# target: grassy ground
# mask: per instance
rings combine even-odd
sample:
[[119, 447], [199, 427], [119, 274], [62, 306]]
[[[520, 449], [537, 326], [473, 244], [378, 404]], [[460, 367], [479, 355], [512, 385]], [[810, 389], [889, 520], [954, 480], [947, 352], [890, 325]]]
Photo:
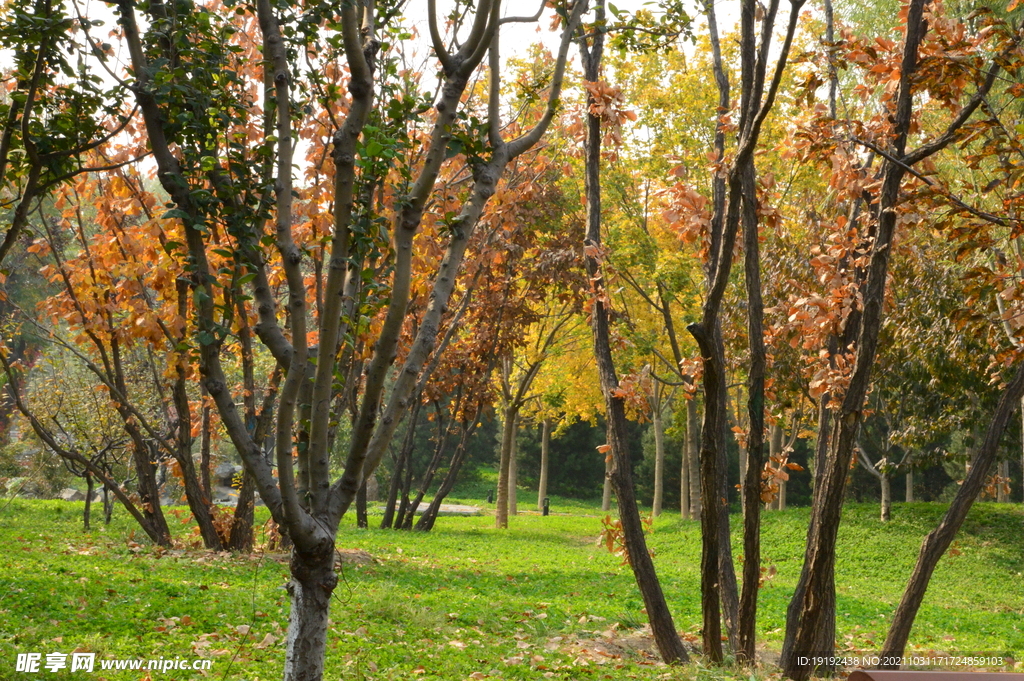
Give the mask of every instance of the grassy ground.
[[[643, 635], [641, 603], [629, 569], [594, 542], [601, 529], [600, 513], [594, 506], [553, 499], [553, 517], [526, 514], [513, 518], [508, 532], [494, 530], [492, 517], [441, 518], [431, 534], [356, 529], [347, 518], [339, 534], [339, 547], [368, 552], [372, 562], [345, 563], [335, 600], [327, 659], [327, 679], [570, 679], [749, 678], [748, 673], [691, 666], [673, 671], [657, 664]], [[158, 551], [140, 541], [121, 511], [111, 527], [82, 533], [79, 503], [13, 500], [0, 513], [0, 679], [147, 679], [145, 671], [15, 673], [16, 653], [90, 651], [102, 658], [211, 658], [210, 678], [254, 681], [280, 678], [287, 613], [287, 569], [282, 556], [236, 557], [189, 549]], [[1021, 659], [1024, 653], [1024, 513], [1019, 506], [981, 504], [972, 513], [952, 555], [942, 559], [910, 640], [914, 651], [989, 652]], [[944, 512], [940, 504], [897, 504], [889, 525], [878, 524], [875, 505], [847, 507], [840, 539], [837, 569], [839, 649], [877, 650], [924, 536]], [[763, 550], [770, 577], [761, 592], [759, 630], [767, 651], [779, 649], [785, 609], [800, 568], [807, 509], [793, 509], [765, 516]], [[699, 525], [663, 515], [650, 538], [663, 584], [681, 632], [696, 643], [699, 623]], [[201, 679], [198, 672], [152, 672], [152, 679]], [[476, 490], [466, 490], [458, 500], [471, 502]], [[767, 668], [758, 677], [776, 676]]]

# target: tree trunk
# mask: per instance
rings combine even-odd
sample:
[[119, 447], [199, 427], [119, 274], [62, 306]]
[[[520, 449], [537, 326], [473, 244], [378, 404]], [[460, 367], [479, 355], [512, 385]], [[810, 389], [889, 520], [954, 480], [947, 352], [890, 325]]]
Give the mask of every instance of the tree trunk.
[[997, 485], [997, 503], [1009, 503], [1009, 461], [1005, 459], [998, 463], [998, 475], [1000, 479]]
[[[211, 431], [212, 427], [211, 420], [211, 407], [204, 401], [202, 408], [200, 460], [200, 478], [201, 488], [208, 503], [212, 501], [211, 470]], [[204, 397], [207, 393], [204, 387], [200, 392]]]
[[689, 482], [690, 478], [688, 449], [686, 443], [684, 442], [681, 459], [680, 478], [680, 513], [681, 519], [687, 520], [691, 518], [690, 503], [690, 495]]
[[699, 416], [695, 397], [686, 401], [687, 423], [686, 448], [685, 456], [688, 462], [689, 511], [691, 520], [701, 518], [701, 508], [702, 504], [700, 478], [699, 455], [701, 438]]
[[[646, 545], [643, 525], [635, 499], [623, 398], [614, 395], [619, 386], [610, 347], [609, 312], [606, 306], [601, 262], [593, 255], [601, 251], [601, 200], [600, 177], [601, 151], [601, 117], [588, 112], [586, 119], [584, 147], [585, 159], [585, 185], [587, 230], [584, 245], [587, 272], [593, 288], [591, 323], [596, 361], [606, 408], [607, 436], [613, 464], [609, 479], [614, 486], [627, 556], [643, 599], [656, 645], [664, 661], [670, 664], [688, 661], [688, 657], [678, 635]], [[584, 37], [579, 40], [585, 78], [590, 81], [599, 80], [604, 34], [599, 32], [589, 40]], [[596, 19], [599, 24], [605, 20], [605, 0], [597, 0]], [[593, 94], [587, 93], [588, 105], [594, 105]]]
[[[833, 416], [819, 421], [819, 443], [827, 439], [828, 447], [822, 460], [816, 460], [816, 481], [803, 568], [789, 608], [781, 664], [784, 674], [795, 681], [806, 681], [814, 667], [801, 659], [811, 653], [831, 657], [835, 644], [835, 595], [834, 570], [836, 542], [851, 459], [863, 416], [863, 410], [882, 325], [888, 269], [897, 222], [897, 207], [900, 186], [908, 165], [903, 161], [912, 120], [913, 104], [912, 84], [918, 63], [918, 50], [928, 26], [923, 14], [927, 0], [911, 0], [908, 8], [904, 48], [892, 119], [894, 123], [889, 152], [897, 161], [886, 160], [883, 164], [877, 203], [872, 205], [873, 221], [868, 235], [871, 239], [871, 252], [858, 289], [862, 302], [860, 310], [850, 314], [844, 334], [856, 333], [853, 368], [840, 405]], [[850, 344], [843, 339], [834, 344], [841, 353]], [[823, 395], [821, 415], [826, 416], [828, 399]]]
[[293, 550], [291, 562], [291, 580], [287, 586], [291, 599], [291, 609], [287, 636], [284, 681], [322, 681], [330, 610], [331, 597], [337, 583], [337, 578], [334, 568], [335, 551], [333, 542], [319, 542], [311, 550], [303, 551], [297, 547]]
[[84, 476], [87, 488], [84, 507], [83, 518], [83, 529], [87, 531], [90, 529], [91, 506], [93, 494], [94, 484], [92, 475], [87, 470]]
[[417, 395], [409, 420], [409, 429], [406, 433], [402, 446], [395, 460], [395, 464], [390, 484], [383, 517], [380, 527], [382, 529], [388, 529], [393, 526], [397, 502], [404, 469], [410, 457], [414, 442], [414, 437], [419, 415], [421, 403]]
[[504, 409], [499, 474], [495, 514], [495, 523], [497, 528], [505, 530], [508, 526], [510, 472], [511, 460], [513, 454], [514, 424], [518, 411], [515, 405], [509, 405]]
[[110, 493], [106, 485], [104, 484], [102, 494], [103, 494], [104, 524], [109, 525], [112, 519], [113, 501], [110, 497]]
[[664, 476], [664, 457], [665, 459], [663, 428], [660, 405], [656, 405], [653, 411], [653, 423], [655, 443], [655, 468], [654, 493], [652, 507], [652, 513], [654, 517], [660, 516], [662, 510], [663, 498]]
[[357, 527], [361, 529], [368, 529], [367, 501], [366, 482], [364, 481], [357, 493], [355, 503], [356, 507]]
[[462, 423], [462, 434], [458, 445], [451, 459], [448, 472], [433, 499], [414, 527], [414, 531], [430, 531], [434, 525], [440, 505], [453, 488], [465, 456], [468, 441], [479, 424], [481, 405], [477, 405], [476, 416], [471, 424]]
[[256, 483], [255, 477], [247, 470], [243, 474], [242, 483], [240, 489], [226, 548], [230, 550], [249, 554], [253, 549], [254, 541], [254, 514]]
[[891, 518], [891, 479], [889, 474], [885, 471], [880, 471], [881, 502], [880, 507], [880, 518], [881, 522], [888, 522]]
[[913, 489], [914, 481], [914, 473], [912, 468], [907, 471], [905, 478], [905, 501], [908, 503], [914, 502], [914, 493]]
[[509, 461], [508, 492], [508, 499], [509, 515], [513, 516], [518, 515], [517, 500], [517, 485], [518, 453], [517, 441], [518, 423], [518, 413], [512, 422], [511, 445]]
[[549, 458], [550, 436], [550, 418], [544, 418], [542, 424], [541, 451], [541, 457], [537, 507], [539, 511], [543, 511], [544, 500], [547, 496]]
[[160, 502], [160, 495], [156, 477], [156, 465], [151, 460], [152, 454], [141, 438], [133, 438], [133, 461], [136, 471], [137, 487], [140, 500], [139, 506], [145, 522], [142, 526], [152, 541], [160, 546], [171, 547], [170, 532]]
[[764, 399], [766, 363], [763, 322], [763, 304], [761, 288], [757, 193], [754, 161], [751, 156], [743, 168], [742, 217], [744, 241], [744, 275], [747, 298], [748, 340], [750, 355], [747, 383], [747, 415], [748, 421], [746, 451], [741, 479], [743, 494], [744, 545], [743, 586], [738, 616], [738, 659], [753, 664], [756, 653], [756, 626], [757, 602], [761, 573], [760, 538], [762, 473], [765, 464], [764, 441]]
[[972, 469], [960, 487], [938, 527], [927, 536], [922, 545], [916, 565], [892, 621], [881, 655], [882, 659], [897, 659], [903, 655], [915, 617], [923, 599], [930, 579], [939, 560], [952, 542], [983, 486], [988, 472], [997, 455], [999, 445], [1006, 427], [1024, 393], [1024, 365], [1022, 365], [1004, 391], [989, 426], [984, 442], [974, 457]]
[[602, 504], [601, 508], [602, 512], [607, 512], [611, 510], [612, 489], [611, 474], [613, 467], [613, 463], [610, 456], [605, 456], [605, 474], [602, 491]]
[[[772, 461], [773, 465], [777, 465], [781, 459], [783, 447], [783, 430], [780, 424], [776, 421], [771, 427], [769, 442], [769, 457]], [[778, 510], [782, 510], [784, 506], [783, 498], [784, 480], [777, 480], [778, 490], [775, 500], [768, 507]]]

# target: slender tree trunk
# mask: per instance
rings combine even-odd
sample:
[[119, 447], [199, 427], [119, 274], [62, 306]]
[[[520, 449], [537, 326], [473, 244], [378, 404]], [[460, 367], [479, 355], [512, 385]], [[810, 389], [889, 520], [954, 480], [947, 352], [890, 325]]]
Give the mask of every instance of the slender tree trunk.
[[87, 470], [84, 476], [87, 487], [83, 516], [83, 529], [87, 531], [90, 529], [91, 507], [94, 485], [93, 477]]
[[436, 494], [414, 527], [414, 531], [430, 531], [434, 525], [440, 505], [453, 488], [464, 460], [468, 441], [479, 424], [480, 410], [482, 405], [477, 405], [476, 416], [471, 424], [462, 423], [462, 436], [449, 464], [449, 469]]
[[[212, 428], [211, 407], [204, 402], [202, 408], [200, 460], [200, 478], [201, 488], [208, 503], [212, 501], [211, 468], [211, 432]], [[204, 386], [200, 392], [204, 397], [207, 393]]]
[[655, 518], [661, 515], [663, 500], [664, 476], [664, 460], [665, 456], [662, 415], [658, 404], [653, 411], [653, 423], [655, 443], [655, 467], [654, 494], [652, 508], [652, 513]]
[[394, 469], [389, 488], [384, 514], [380, 527], [387, 530], [393, 526], [399, 492], [405, 467], [408, 463], [414, 443], [414, 437], [420, 411], [421, 403], [417, 395], [409, 420], [409, 428], [403, 441], [402, 446], [396, 458]]
[[888, 522], [891, 518], [891, 479], [888, 473], [880, 470], [880, 489], [881, 493], [880, 514], [880, 518], [881, 522]]
[[700, 477], [699, 456], [701, 438], [699, 414], [695, 397], [686, 401], [686, 410], [687, 428], [685, 456], [688, 462], [689, 511], [691, 519], [700, 519], [702, 506]]
[[602, 512], [607, 512], [611, 510], [612, 490], [611, 474], [613, 469], [613, 463], [610, 457], [606, 456], [605, 463], [605, 476], [602, 491]]
[[685, 520], [690, 519], [690, 494], [689, 483], [690, 477], [688, 453], [686, 443], [684, 442], [681, 458], [680, 477], [680, 517]]
[[1009, 477], [1009, 461], [1005, 459], [999, 462], [997, 467], [998, 475], [1000, 479], [997, 486], [997, 503], [1009, 503], [1009, 489], [1008, 485]]
[[[782, 428], [778, 422], [771, 425], [769, 444], [769, 458], [773, 460], [773, 464], [780, 459], [783, 447], [783, 433]], [[777, 481], [779, 489], [775, 500], [767, 506], [771, 509], [781, 510], [783, 506], [781, 502], [782, 494], [782, 480]]]
[[366, 482], [364, 481], [357, 492], [355, 503], [356, 507], [357, 527], [361, 529], [368, 529], [367, 502]]
[[[863, 410], [881, 330], [890, 255], [897, 224], [897, 206], [900, 186], [908, 165], [903, 159], [913, 163], [905, 154], [912, 119], [913, 103], [912, 84], [918, 63], [918, 49], [928, 28], [923, 14], [927, 0], [911, 0], [908, 8], [903, 56], [892, 118], [894, 126], [889, 152], [898, 162], [887, 160], [882, 165], [882, 177], [871, 230], [871, 251], [859, 291], [862, 302], [861, 309], [847, 320], [846, 334], [856, 332], [853, 369], [840, 405], [833, 418], [819, 422], [819, 445], [824, 438], [829, 444], [823, 460], [816, 460], [816, 482], [803, 568], [787, 614], [787, 624], [781, 662], [784, 674], [795, 681], [806, 681], [814, 667], [804, 659], [809, 652], [831, 657], [835, 644], [835, 595], [834, 572], [836, 543], [851, 460], [863, 416]], [[962, 113], [970, 114], [971, 109], [965, 108]]]
[[752, 664], [756, 654], [756, 621], [761, 562], [760, 549], [761, 484], [765, 461], [764, 448], [764, 397], [766, 368], [767, 364], [763, 324], [763, 304], [761, 290], [759, 239], [755, 164], [752, 156], [745, 165], [742, 179], [743, 185], [742, 218], [744, 242], [744, 274], [747, 298], [748, 336], [750, 355], [747, 384], [748, 388], [747, 412], [748, 420], [746, 456], [742, 479], [744, 519], [744, 545], [743, 586], [738, 617], [739, 639], [738, 658]]
[[[623, 399], [614, 394], [618, 386], [610, 345], [609, 312], [606, 306], [601, 262], [593, 255], [601, 251], [601, 200], [600, 177], [601, 151], [601, 118], [588, 112], [586, 119], [584, 148], [585, 156], [585, 185], [587, 229], [585, 240], [586, 266], [593, 290], [591, 321], [595, 356], [606, 406], [607, 434], [613, 465], [609, 478], [614, 486], [627, 556], [643, 599], [656, 644], [664, 661], [670, 664], [688, 661], [688, 656], [679, 638], [645, 541], [643, 524], [635, 500]], [[604, 36], [599, 32], [591, 40], [579, 39], [585, 78], [590, 81], [599, 80]], [[596, 16], [598, 23], [605, 20], [605, 0], [597, 0]], [[592, 95], [588, 94], [588, 104], [593, 104]]]
[[509, 500], [510, 470], [513, 451], [514, 430], [513, 425], [519, 411], [515, 405], [508, 405], [504, 410], [501, 448], [496, 506], [496, 528], [503, 529], [508, 528]]
[[905, 476], [905, 483], [906, 487], [905, 494], [905, 501], [908, 503], [914, 502], [914, 492], [913, 488], [914, 482], [914, 473], [912, 468], [908, 470]]
[[542, 423], [541, 454], [540, 473], [538, 489], [538, 500], [537, 505], [538, 511], [543, 511], [544, 500], [547, 496], [548, 477], [550, 438], [550, 418], [544, 418]]
[[509, 514], [513, 516], [518, 515], [517, 500], [517, 494], [518, 450], [517, 443], [518, 421], [518, 413], [512, 422], [511, 443], [511, 448], [509, 460], [508, 493], [508, 500]]
[[254, 541], [254, 534], [253, 530], [256, 484], [255, 478], [247, 469], [243, 475], [236, 506], [226, 548], [230, 550], [249, 554], [253, 549]]
[[103, 516], [105, 525], [109, 525], [112, 519], [113, 501], [110, 497], [110, 492], [105, 484], [102, 491], [103, 497]]
[[1024, 396], [1024, 365], [1022, 365], [1005, 389], [990, 423], [984, 442], [975, 455], [971, 472], [966, 477], [939, 525], [924, 540], [913, 572], [896, 611], [880, 656], [884, 659], [897, 659], [903, 655], [913, 623], [936, 565], [955, 537], [983, 486], [987, 475], [997, 455], [1000, 441], [1018, 403]]

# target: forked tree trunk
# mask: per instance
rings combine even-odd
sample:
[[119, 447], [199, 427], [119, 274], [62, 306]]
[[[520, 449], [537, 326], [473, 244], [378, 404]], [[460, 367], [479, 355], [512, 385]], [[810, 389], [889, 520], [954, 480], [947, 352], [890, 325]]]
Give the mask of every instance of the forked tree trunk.
[[291, 580], [288, 585], [291, 603], [287, 640], [284, 676], [284, 681], [322, 681], [331, 598], [338, 580], [334, 568], [335, 552], [333, 542], [320, 542], [312, 551], [302, 551], [296, 546], [293, 550], [291, 562]]
[[539, 511], [543, 511], [544, 500], [547, 496], [550, 440], [550, 418], [544, 418], [542, 424], [541, 451], [541, 457], [537, 507]]
[[1022, 365], [1004, 391], [989, 426], [984, 442], [977, 452], [971, 469], [950, 505], [942, 521], [925, 539], [920, 550], [918, 560], [894, 617], [880, 656], [883, 660], [898, 659], [903, 655], [913, 623], [926, 591], [930, 579], [939, 560], [951, 544], [983, 486], [997, 454], [1000, 441], [1018, 403], [1024, 396], [1024, 365]]

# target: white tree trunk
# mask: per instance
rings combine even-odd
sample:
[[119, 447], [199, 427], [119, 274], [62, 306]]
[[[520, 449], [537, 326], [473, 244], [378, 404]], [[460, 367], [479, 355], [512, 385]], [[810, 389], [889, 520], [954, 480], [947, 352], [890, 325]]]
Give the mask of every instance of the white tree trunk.
[[880, 518], [882, 522], [888, 522], [891, 517], [891, 479], [887, 472], [880, 471], [881, 501]]
[[544, 500], [547, 495], [549, 458], [550, 434], [550, 418], [545, 418], [542, 423], [541, 453], [540, 474], [538, 490], [538, 498], [537, 505], [538, 511], [543, 511], [543, 506]]

